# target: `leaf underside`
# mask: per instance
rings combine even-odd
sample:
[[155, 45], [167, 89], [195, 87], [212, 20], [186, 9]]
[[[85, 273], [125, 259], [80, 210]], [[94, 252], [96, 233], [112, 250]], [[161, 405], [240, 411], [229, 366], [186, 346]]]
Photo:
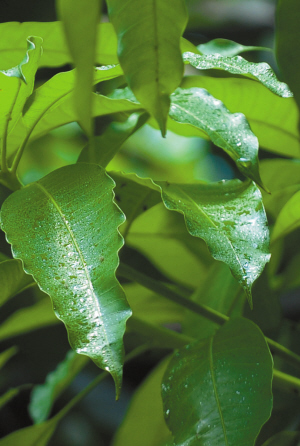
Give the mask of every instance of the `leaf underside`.
[[53, 172], [42, 179], [12, 194], [4, 204], [1, 211], [1, 223], [9, 241], [12, 245], [13, 255], [23, 261], [25, 271], [32, 275], [42, 290], [51, 296], [54, 312], [66, 325], [71, 346], [77, 352], [88, 356], [100, 367], [110, 372], [115, 381], [118, 395], [121, 384], [123, 357], [123, 346], [122, 339], [125, 329], [125, 323], [131, 313], [122, 290], [115, 276], [115, 271], [118, 265], [118, 251], [124, 243], [117, 229], [124, 220], [124, 216], [114, 204], [112, 190], [114, 183], [100, 166], [83, 163], [64, 167]]
[[180, 47], [180, 39], [187, 21], [187, 14], [184, 0], [143, 0], [142, 4], [139, 0], [129, 0], [124, 4], [123, 0], [107, 0], [108, 8], [110, 18], [118, 36], [118, 56], [128, 84], [145, 109], [155, 117], [164, 135], [166, 130], [166, 122], [170, 103], [169, 96], [180, 84], [183, 73], [183, 64]]

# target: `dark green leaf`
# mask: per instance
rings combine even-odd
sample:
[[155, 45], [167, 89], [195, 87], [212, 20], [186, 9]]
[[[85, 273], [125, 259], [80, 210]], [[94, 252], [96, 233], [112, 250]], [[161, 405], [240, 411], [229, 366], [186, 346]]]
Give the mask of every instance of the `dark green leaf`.
[[248, 123], [244, 115], [237, 113], [231, 114], [221, 101], [214, 98], [207, 90], [198, 88], [183, 89], [179, 88], [171, 95], [171, 103], [170, 114], [171, 118], [178, 122], [191, 125], [197, 127], [206, 132], [214, 144], [224, 149], [229, 156], [235, 161], [237, 166], [242, 173], [256, 182], [263, 187], [258, 168], [258, 141], [256, 137], [252, 132]]
[[272, 92], [282, 97], [292, 97], [293, 93], [289, 89], [288, 85], [278, 81], [275, 74], [271, 68], [267, 63], [255, 63], [247, 61], [240, 56], [230, 57], [225, 57], [218, 55], [198, 55], [191, 52], [185, 52], [183, 56], [184, 61], [191, 64], [194, 67], [201, 70], [214, 69], [225, 70], [232, 74], [243, 75], [259, 81]]
[[7, 300], [19, 293], [23, 290], [29, 286], [33, 285], [35, 283], [32, 277], [24, 272], [21, 261], [14, 259], [10, 259], [0, 263], [0, 281], [1, 285], [0, 298], [0, 306], [4, 304]]
[[33, 305], [29, 307], [23, 308], [18, 310], [5, 320], [0, 326], [0, 339], [1, 341], [9, 338], [27, 333], [35, 330], [41, 328], [51, 325], [56, 324], [59, 322], [54, 313], [49, 299], [46, 298]]
[[204, 44], [197, 45], [197, 49], [204, 55], [216, 54], [220, 55], [224, 57], [231, 57], [236, 56], [244, 52], [251, 51], [273, 51], [269, 48], [253, 46], [245, 46], [230, 40], [219, 38], [210, 41]]
[[291, 432], [285, 431], [287, 432], [281, 432], [277, 434], [263, 444], [263, 446], [299, 446], [300, 434], [299, 432]]
[[165, 419], [175, 438], [174, 445], [179, 446], [222, 446], [226, 445], [235, 446], [252, 446], [262, 426], [270, 416], [272, 408], [272, 394], [271, 390], [273, 361], [263, 335], [256, 325], [246, 319], [238, 318], [229, 321], [217, 331], [216, 335], [205, 341], [189, 345], [177, 353], [171, 361], [167, 369], [163, 380], [162, 391]]
[[[44, 66], [55, 66], [64, 65], [72, 62], [72, 58], [68, 49], [61, 23], [59, 20], [54, 22], [28, 22], [20, 23], [16, 22], [0, 23], [0, 30], [1, 37], [0, 46], [0, 58], [1, 62], [0, 69], [7, 69], [17, 64], [23, 56], [26, 50], [26, 38], [30, 35], [39, 36], [43, 38], [43, 54], [39, 61], [39, 67]], [[96, 63], [105, 65], [118, 63], [117, 52], [117, 38], [113, 26], [109, 23], [102, 23], [98, 25], [96, 53]]]
[[183, 63], [180, 48], [180, 38], [187, 23], [187, 14], [184, 0], [143, 0], [142, 6], [140, 0], [130, 0], [125, 3], [121, 0], [107, 0], [109, 15], [118, 36], [118, 56], [128, 84], [145, 109], [155, 117], [163, 134], [166, 130], [166, 124], [170, 103], [169, 96], [180, 84], [183, 73]]
[[117, 229], [124, 220], [123, 214], [113, 203], [113, 182], [99, 166], [81, 163], [56, 170], [39, 181], [30, 185], [11, 195], [2, 207], [1, 214], [2, 227], [7, 234], [7, 239], [12, 245], [14, 256], [22, 259], [25, 271], [33, 275], [40, 288], [51, 296], [56, 316], [63, 321], [67, 328], [71, 345], [77, 352], [91, 357], [98, 366], [110, 372], [116, 382], [117, 396], [120, 392], [123, 358], [123, 347], [122, 340], [126, 321], [131, 314], [123, 292], [115, 276], [115, 271], [118, 265], [118, 251], [124, 243]]
[[[111, 161], [122, 145], [125, 141], [143, 125], [144, 125], [148, 118], [148, 114], [144, 113], [144, 114], [133, 113], [125, 122], [112, 122], [100, 136], [96, 136], [94, 140], [95, 158], [96, 163], [104, 167]], [[83, 148], [77, 162], [88, 162], [88, 151], [89, 145]]]
[[74, 351], [69, 351], [66, 357], [53, 372], [49, 373], [44, 384], [35, 386], [31, 394], [31, 400], [28, 409], [31, 416], [35, 424], [39, 424], [45, 421], [48, 417], [55, 401], [59, 396], [70, 384], [77, 375], [88, 362], [88, 357], [81, 355], [77, 355]]
[[75, 76], [76, 78], [74, 92], [74, 103], [80, 124], [90, 138], [93, 133], [93, 129], [91, 117], [92, 105], [92, 99], [93, 69], [95, 62], [95, 56], [97, 36], [97, 26], [100, 18], [101, 0], [89, 0], [82, 2], [82, 0], [57, 0], [56, 2], [59, 14], [61, 18], [66, 38], [71, 55], [76, 68]]
[[156, 367], [146, 379], [135, 393], [125, 418], [122, 424], [118, 430], [111, 446], [163, 446], [167, 440], [171, 439], [171, 434], [166, 426], [163, 415], [163, 409], [161, 397], [161, 383], [164, 373], [169, 362], [169, 358], [167, 358]]
[[289, 85], [295, 96], [299, 108], [300, 105], [300, 90], [298, 73], [300, 69], [300, 62], [299, 49], [300, 31], [299, 27], [300, 17], [300, 5], [298, 0], [279, 0], [276, 11], [276, 54], [279, 67], [286, 81]]
[[[300, 140], [298, 128], [299, 115], [297, 106], [294, 98], [282, 98], [275, 95], [259, 83], [248, 79], [232, 78], [215, 78], [204, 76], [190, 76], [183, 79], [182, 88], [189, 88], [198, 87], [207, 89], [212, 95], [222, 101], [231, 113], [241, 112], [245, 115], [250, 125], [253, 132], [258, 138], [260, 147], [285, 156], [300, 158]], [[171, 127], [169, 122], [167, 127], [176, 132], [180, 133], [181, 129]], [[193, 135], [197, 137], [197, 132], [194, 131]], [[198, 135], [201, 136], [198, 130]]]

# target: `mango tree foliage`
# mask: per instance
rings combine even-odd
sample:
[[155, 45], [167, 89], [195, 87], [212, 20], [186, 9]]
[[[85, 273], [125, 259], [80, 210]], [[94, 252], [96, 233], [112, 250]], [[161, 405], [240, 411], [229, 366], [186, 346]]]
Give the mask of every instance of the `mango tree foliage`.
[[260, 50], [272, 51], [268, 48], [253, 46], [248, 46], [242, 45], [236, 42], [227, 39], [217, 38], [219, 39], [214, 39], [206, 43], [198, 45], [197, 48], [201, 54], [207, 55], [212, 54], [218, 54], [224, 57], [233, 57], [238, 55], [244, 52], [253, 51], [262, 51]]
[[240, 56], [228, 57], [224, 57], [218, 54], [200, 55], [194, 54], [190, 52], [185, 52], [183, 56], [184, 61], [190, 64], [194, 67], [200, 70], [215, 69], [224, 70], [234, 74], [243, 75], [259, 81], [271, 91], [276, 94], [282, 97], [292, 97], [293, 94], [286, 83], [278, 81], [274, 72], [267, 63], [255, 63], [249, 62]]
[[228, 322], [213, 336], [205, 340], [187, 346], [176, 353], [167, 368], [162, 385], [162, 391], [165, 419], [174, 436], [174, 445], [179, 446], [211, 446], [238, 445], [252, 446], [262, 426], [270, 416], [272, 405], [272, 397], [271, 386], [273, 362], [270, 353], [260, 330], [251, 321], [241, 318], [237, 318]]
[[[243, 115], [239, 113], [231, 114], [221, 101], [216, 99], [205, 89], [195, 88], [184, 89], [178, 88], [171, 96], [171, 106], [169, 114], [170, 117], [181, 124], [187, 124], [198, 129], [198, 136], [202, 136], [204, 132], [209, 136], [213, 143], [220, 147], [235, 161], [237, 166], [242, 173], [252, 179], [258, 184], [263, 187], [258, 168], [258, 141], [255, 135], [253, 134], [247, 121]], [[137, 100], [129, 88], [122, 90], [115, 90], [111, 97], [117, 99], [126, 99], [137, 104]]]
[[170, 104], [169, 96], [180, 84], [183, 74], [183, 63], [180, 48], [180, 39], [187, 22], [187, 14], [184, 0], [144, 0], [141, 4], [140, 0], [130, 0], [125, 3], [121, 0], [107, 0], [109, 16], [118, 36], [118, 56], [128, 84], [142, 105], [154, 116], [158, 123], [163, 135], [166, 131], [166, 122]]
[[[298, 127], [299, 114], [296, 102], [294, 98], [282, 98], [274, 94], [258, 82], [254, 82], [250, 79], [232, 78], [217, 78], [206, 76], [189, 76], [184, 78], [181, 87], [185, 89], [198, 87], [208, 90], [212, 96], [222, 101], [231, 113], [243, 113], [250, 125], [252, 131], [258, 139], [260, 147], [275, 153], [290, 157], [299, 158], [300, 154], [300, 139]], [[170, 127], [175, 132], [180, 134], [182, 126]], [[200, 135], [199, 132], [194, 132], [194, 136]], [[237, 94], [232, 94], [233, 90]]]
[[35, 73], [38, 67], [38, 62], [41, 55], [41, 49], [42, 39], [38, 37], [32, 37], [27, 40], [28, 49], [23, 60], [15, 67], [0, 72], [1, 102], [1, 106], [0, 111], [1, 115], [0, 122], [0, 135], [2, 139], [2, 144], [4, 143], [9, 132], [13, 129], [21, 115], [22, 110], [27, 99], [32, 93], [34, 86]]
[[97, 35], [97, 27], [100, 17], [100, 11], [102, 2], [99, 0], [90, 0], [83, 2], [80, 0], [57, 0], [57, 7], [59, 15], [62, 21], [68, 46], [74, 63], [76, 67], [76, 81], [74, 89], [74, 99], [79, 121], [82, 127], [89, 137], [92, 137], [93, 127], [91, 118], [92, 102], [93, 98], [92, 94], [93, 74], [93, 69], [95, 62], [95, 58]]
[[[125, 328], [125, 323], [130, 313], [124, 294], [115, 276], [118, 260], [117, 253], [123, 243], [117, 229], [123, 221], [123, 215], [112, 202], [112, 192], [113, 182], [99, 166], [86, 164], [78, 164], [57, 170], [43, 179], [11, 195], [1, 210], [1, 223], [12, 246], [14, 257], [22, 259], [25, 271], [33, 276], [41, 288], [51, 297], [56, 315], [66, 324], [71, 345], [77, 352], [91, 357], [98, 366], [110, 372], [116, 382], [117, 396], [120, 390], [122, 374], [123, 351], [122, 340]], [[90, 235], [88, 240], [84, 237], [88, 229]], [[21, 217], [18, 211], [22, 208]], [[33, 249], [27, 249], [31, 244]]]
[[[269, 233], [267, 227], [267, 222], [260, 191], [253, 183], [236, 180], [212, 184], [206, 183], [184, 184], [171, 184], [167, 182], [152, 181], [140, 179], [137, 176], [135, 180], [138, 185], [142, 183], [151, 190], [152, 189], [160, 191], [163, 203], [167, 209], [183, 214], [188, 232], [193, 236], [201, 238], [205, 241], [213, 257], [218, 260], [225, 262], [230, 268], [233, 275], [245, 290], [250, 306], [252, 306], [251, 288], [253, 283], [261, 273], [270, 258], [269, 249]], [[126, 181], [126, 175], [118, 174], [120, 181], [121, 175]]]
[[[18, 64], [23, 57], [26, 50], [26, 40], [29, 35], [40, 36], [43, 40], [43, 53], [38, 63], [38, 67], [52, 67], [64, 65], [72, 62], [72, 58], [68, 48], [62, 22], [56, 21], [54, 22], [9, 22], [0, 24], [1, 39], [0, 46], [0, 69], [6, 70]], [[101, 64], [105, 65], [118, 63], [117, 50], [117, 37], [111, 23], [100, 23], [97, 28], [96, 54], [95, 58], [96, 64]]]

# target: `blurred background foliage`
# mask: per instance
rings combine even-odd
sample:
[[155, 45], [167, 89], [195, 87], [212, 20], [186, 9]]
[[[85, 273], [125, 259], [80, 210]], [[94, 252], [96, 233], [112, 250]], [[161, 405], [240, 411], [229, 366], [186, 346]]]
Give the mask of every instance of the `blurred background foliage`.
[[[159, 132], [147, 124], [126, 141], [121, 150], [109, 165], [108, 169], [136, 173], [140, 176], [175, 182], [189, 182], [193, 179], [211, 181], [234, 178], [239, 176], [234, 164], [223, 152], [208, 141], [200, 138], [183, 138], [168, 131], [166, 139], [162, 139]], [[21, 428], [32, 423], [26, 410], [32, 385], [44, 382], [46, 376], [65, 356], [69, 348], [64, 327], [59, 321], [50, 321], [46, 328], [2, 340], [1, 352], [13, 344], [18, 345], [18, 352], [5, 367], [0, 378], [0, 395], [9, 387], [22, 386], [18, 395], [0, 411], [0, 437], [6, 435], [16, 428]], [[143, 355], [125, 367], [124, 386], [119, 403], [114, 402], [114, 384], [108, 380], [100, 385], [62, 422], [49, 444], [53, 446], [106, 446], [110, 444], [113, 434], [123, 418], [135, 388], [144, 378], [149, 371], [164, 355], [164, 350]], [[275, 0], [186, 0], [189, 12], [189, 22], [184, 36], [197, 45], [215, 38], [226, 38], [245, 45], [263, 46], [273, 48], [274, 38]], [[75, 162], [87, 141], [79, 126], [75, 123], [71, 123], [35, 141], [27, 148], [20, 166], [20, 177], [25, 184], [36, 180], [55, 169]], [[1, 22], [16, 21], [56, 21], [55, 0], [0, 0]], [[29, 307], [34, 303], [44, 299], [41, 292], [34, 287], [26, 290], [3, 306], [0, 317], [1, 322], [6, 320], [16, 309]], [[89, 364], [63, 395], [55, 407], [55, 411], [61, 407], [75, 394], [88, 384], [99, 371], [93, 364]], [[279, 75], [272, 52], [250, 52], [243, 55], [247, 60], [268, 62]], [[37, 84], [41, 84], [62, 69], [41, 69], [37, 76]], [[109, 118], [96, 119], [96, 133], [100, 135], [110, 122]], [[142, 289], [138, 286], [126, 285], [133, 299]], [[10, 257], [10, 250], [1, 233], [1, 251]], [[134, 336], [127, 334], [124, 345], [131, 347], [136, 343]], [[260, 159], [271, 157], [270, 153], [260, 150]], [[109, 90], [113, 86], [108, 83], [100, 88]], [[102, 20], [107, 20], [105, 5]], [[151, 256], [151, 247], [145, 247], [146, 252]], [[209, 75], [218, 76], [221, 72], [215, 71]], [[162, 243], [162, 257], [164, 248], [169, 242]], [[271, 329], [278, 322], [270, 321]], [[187, 74], [197, 74], [190, 68]], [[64, 66], [62, 70], [69, 70], [71, 66]], [[268, 318], [261, 323], [268, 325]]]

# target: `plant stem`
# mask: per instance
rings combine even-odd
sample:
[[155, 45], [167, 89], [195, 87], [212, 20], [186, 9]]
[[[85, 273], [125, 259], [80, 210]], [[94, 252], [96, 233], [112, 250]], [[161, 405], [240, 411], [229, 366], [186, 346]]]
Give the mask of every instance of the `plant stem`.
[[[230, 318], [225, 315], [204, 305], [197, 303], [186, 298], [178, 291], [170, 288], [164, 284], [154, 279], [150, 278], [144, 274], [125, 264], [121, 263], [117, 271], [119, 275], [128, 279], [139, 283], [143, 286], [197, 314], [198, 314], [219, 325], [223, 325]], [[278, 343], [266, 337], [265, 338], [271, 351], [299, 368], [300, 364], [300, 356]]]
[[141, 334], [148, 338], [150, 338], [152, 347], [164, 348], [168, 348], [173, 349], [182, 347], [196, 340], [190, 337], [162, 327], [157, 325], [154, 325], [140, 319], [133, 315], [127, 322], [127, 326], [128, 328]]
[[184, 307], [195, 313], [200, 315], [206, 318], [219, 325], [225, 324], [230, 318], [222, 314], [211, 308], [204, 305], [201, 305], [188, 299], [180, 292], [176, 290], [170, 288], [166, 285], [156, 280], [151, 278], [129, 266], [121, 262], [117, 272], [119, 275], [128, 279], [139, 283], [143, 286]]
[[285, 373], [275, 369], [273, 371], [273, 386], [284, 391], [287, 391], [295, 395], [300, 395], [300, 379]]

